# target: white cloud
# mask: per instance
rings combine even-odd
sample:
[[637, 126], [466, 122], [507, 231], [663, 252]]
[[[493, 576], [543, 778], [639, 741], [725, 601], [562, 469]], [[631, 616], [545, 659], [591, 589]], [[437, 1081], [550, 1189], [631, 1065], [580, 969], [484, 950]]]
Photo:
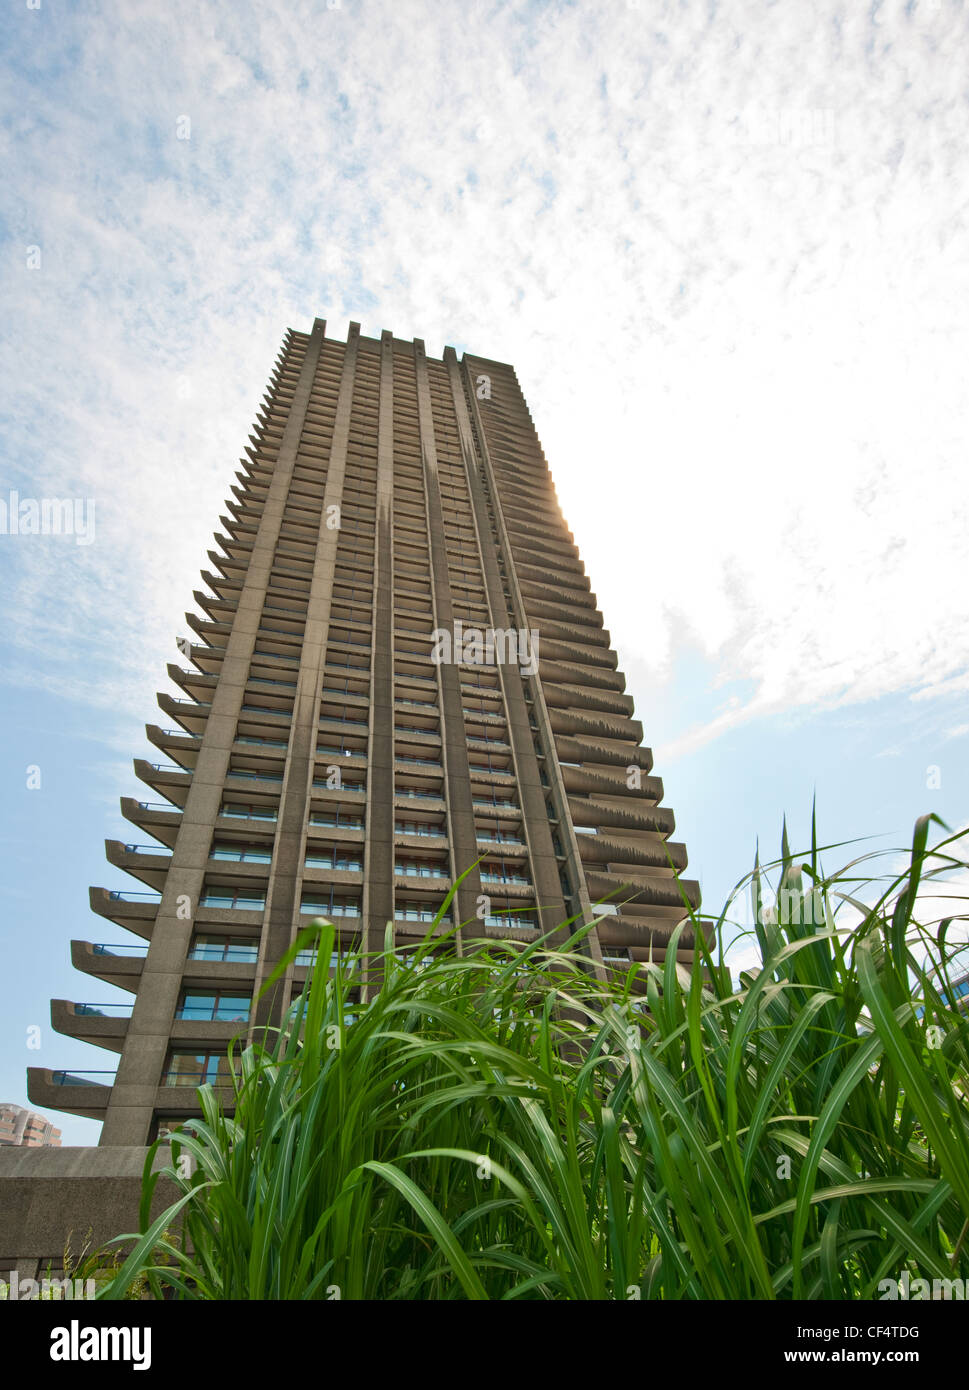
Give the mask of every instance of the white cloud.
[[[9, 554], [6, 681], [43, 683], [85, 699], [149, 711], [283, 330], [324, 314], [339, 337], [349, 320], [422, 337], [435, 355], [448, 342], [515, 363], [570, 522], [616, 642], [661, 677], [686, 639], [717, 664], [721, 681], [747, 677], [753, 694], [686, 739], [697, 742], [767, 710], [965, 689], [969, 620], [962, 597], [969, 533], [964, 473], [967, 337], [966, 152], [959, 64], [969, 17], [954, 7], [718, 7], [672, 3], [447, 7], [428, 2], [192, 6], [178, 1], [162, 9], [139, 2], [108, 18], [25, 11], [14, 39], [28, 56], [8, 78], [4, 377], [15, 384], [6, 485], [98, 498], [98, 543], [84, 550], [34, 541]], [[26, 246], [42, 246], [42, 269], [25, 269]], [[191, 118], [191, 139], [175, 138], [179, 116]]]

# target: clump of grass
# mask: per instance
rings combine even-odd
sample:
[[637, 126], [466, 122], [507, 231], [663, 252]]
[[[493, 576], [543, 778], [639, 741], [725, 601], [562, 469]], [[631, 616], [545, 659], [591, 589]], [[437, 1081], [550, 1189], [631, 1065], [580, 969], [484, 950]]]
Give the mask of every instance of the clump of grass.
[[387, 945], [375, 963], [379, 986], [364, 1007], [356, 994], [364, 962], [351, 954], [330, 974], [335, 928], [320, 920], [292, 948], [317, 942], [317, 966], [280, 1030], [231, 1053], [233, 1115], [227, 1116], [211, 1086], [199, 1090], [203, 1118], [170, 1140], [177, 1202], [150, 1223], [153, 1148], [146, 1164], [140, 1231], [130, 1254], [100, 1297], [119, 1298], [141, 1277], [154, 1295], [193, 1299], [712, 1299], [869, 1298], [907, 1267], [928, 1278], [969, 1274], [969, 1024], [930, 967], [950, 962], [949, 921], [922, 923], [916, 914], [925, 883], [964, 867], [952, 835], [928, 849], [928, 816], [917, 823], [906, 866], [884, 885], [870, 873], [871, 855], [825, 877], [815, 834], [805, 863], [783, 841], [781, 859], [750, 874], [757, 962], [735, 986], [724, 961], [729, 905], [718, 922], [713, 954], [694, 915], [697, 950], [690, 970], [667, 959], [635, 967], [620, 983], [598, 981], [586, 971], [579, 929], [562, 949], [471, 941], [461, 956], [431, 953], [439, 923], [412, 955]]

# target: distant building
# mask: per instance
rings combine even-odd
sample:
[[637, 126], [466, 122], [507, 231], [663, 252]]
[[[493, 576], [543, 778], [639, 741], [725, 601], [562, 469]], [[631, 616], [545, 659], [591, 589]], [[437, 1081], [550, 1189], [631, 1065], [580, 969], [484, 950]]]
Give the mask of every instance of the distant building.
[[58, 1147], [61, 1143], [61, 1131], [42, 1115], [13, 1104], [0, 1104], [0, 1145], [8, 1145], [30, 1147], [53, 1146]]
[[929, 972], [934, 986], [938, 989], [941, 998], [946, 1005], [963, 1013], [969, 1012], [969, 958], [961, 951], [947, 962], [945, 974], [937, 967]]

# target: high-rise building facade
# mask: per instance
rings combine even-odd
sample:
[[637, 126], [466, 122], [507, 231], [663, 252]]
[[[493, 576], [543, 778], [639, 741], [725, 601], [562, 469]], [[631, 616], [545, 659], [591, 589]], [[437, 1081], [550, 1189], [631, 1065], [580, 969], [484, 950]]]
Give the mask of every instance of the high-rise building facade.
[[61, 1142], [61, 1130], [55, 1127], [52, 1122], [45, 1117], [15, 1104], [5, 1103], [0, 1105], [0, 1144], [19, 1147], [59, 1147]]
[[[287, 334], [195, 603], [206, 618], [187, 615], [195, 637], [179, 641], [187, 664], [168, 668], [183, 697], [158, 696], [168, 727], [147, 727], [163, 761], [134, 763], [152, 798], [122, 800], [123, 813], [148, 843], [107, 842], [108, 861], [142, 881], [139, 891], [93, 889], [91, 907], [139, 944], [72, 942], [75, 967], [135, 995], [130, 1011], [53, 1001], [54, 1028], [119, 1053], [116, 1074], [29, 1072], [33, 1103], [103, 1119], [102, 1145], [145, 1144], [164, 1126], [197, 1114], [194, 1091], [200, 1081], [224, 1079], [228, 1039], [279, 1016], [308, 973], [299, 957], [271, 992], [259, 992], [302, 925], [322, 914], [337, 924], [340, 946], [379, 950], [389, 921], [401, 948], [419, 944], [454, 879], [468, 869], [451, 908], [458, 950], [472, 937], [530, 940], [572, 918], [600, 921], [585, 944], [591, 971], [626, 970], [634, 960], [663, 959], [672, 930], [686, 916], [675, 874], [686, 866], [686, 851], [668, 838], [675, 827], [587, 577], [560, 510], [540, 445], [512, 366], [446, 349], [442, 361], [427, 357], [421, 340], [364, 337], [352, 323], [346, 343], [328, 338], [319, 319], [310, 334]], [[679, 881], [692, 904], [700, 900], [696, 883]], [[684, 960], [693, 953], [689, 930], [680, 940]]]

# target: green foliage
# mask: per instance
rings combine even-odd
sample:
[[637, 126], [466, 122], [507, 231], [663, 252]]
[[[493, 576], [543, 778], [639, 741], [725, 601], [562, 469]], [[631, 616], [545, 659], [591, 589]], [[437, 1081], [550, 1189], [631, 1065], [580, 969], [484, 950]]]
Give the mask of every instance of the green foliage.
[[[878, 1283], [909, 1268], [924, 1277], [969, 1277], [966, 1236], [969, 1213], [969, 1022], [944, 999], [945, 983], [926, 967], [949, 959], [948, 920], [931, 931], [914, 916], [930, 881], [965, 865], [954, 853], [954, 835], [928, 850], [929, 817], [918, 821], [907, 864], [871, 903], [873, 879], [859, 875], [868, 856], [825, 878], [815, 835], [806, 864], [789, 854], [749, 875], [758, 963], [734, 985], [722, 958], [728, 908], [717, 924], [718, 956], [700, 944], [691, 969], [666, 961], [641, 965], [620, 985], [591, 975], [578, 932], [562, 949], [470, 941], [461, 955], [441, 953], [440, 924], [410, 956], [388, 945], [375, 962], [346, 955], [331, 976], [333, 925], [316, 921], [289, 954], [316, 940], [319, 964], [280, 1028], [231, 1051], [234, 1113], [228, 1118], [211, 1086], [200, 1089], [203, 1118], [171, 1138], [172, 1169], [181, 1198], [151, 1224], [148, 1215], [156, 1178], [146, 1164], [141, 1234], [103, 1297], [120, 1298], [143, 1277], [155, 1296], [201, 1299], [845, 1299], [878, 1297]], [[357, 994], [364, 965], [378, 977], [366, 1005]]]

